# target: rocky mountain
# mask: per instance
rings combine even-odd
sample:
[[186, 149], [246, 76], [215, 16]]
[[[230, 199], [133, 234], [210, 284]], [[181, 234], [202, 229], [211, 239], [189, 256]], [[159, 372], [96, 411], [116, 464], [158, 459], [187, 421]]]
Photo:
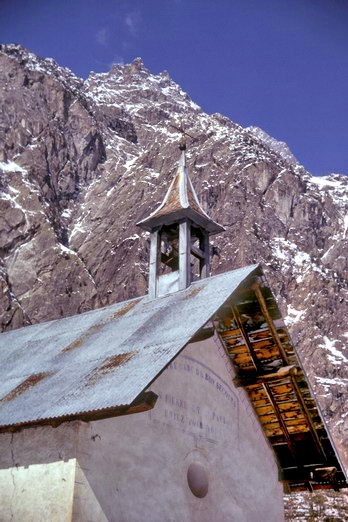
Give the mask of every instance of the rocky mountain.
[[18, 45], [2, 45], [0, 49], [0, 187], [1, 191], [0, 206], [0, 314], [2, 330], [79, 313], [145, 293], [148, 267], [149, 243], [147, 234], [138, 230], [134, 224], [159, 204], [173, 175], [179, 155], [178, 144], [181, 134], [174, 128], [183, 120], [186, 130], [194, 137], [189, 144], [188, 162], [191, 178], [204, 207], [212, 218], [224, 225], [226, 232], [214, 240], [212, 271], [217, 273], [260, 261], [277, 298], [343, 460], [348, 467], [348, 417], [345, 408], [348, 379], [346, 318], [348, 314], [346, 289], [347, 271], [346, 239], [348, 222], [345, 212], [347, 205], [348, 177], [335, 174], [325, 177], [312, 177], [294, 158], [288, 148], [254, 127], [243, 128], [220, 114], [207, 115], [165, 72], [152, 76], [139, 58], [127, 66], [114, 65], [108, 73], [92, 74], [85, 81], [49, 59], [42, 59]]
[[245, 129], [247, 130], [266, 145], [277, 153], [286, 161], [293, 165], [299, 165], [298, 161], [292, 153], [288, 146], [285, 142], [281, 142], [275, 139], [269, 135], [263, 130], [258, 127], [254, 126], [250, 126]]

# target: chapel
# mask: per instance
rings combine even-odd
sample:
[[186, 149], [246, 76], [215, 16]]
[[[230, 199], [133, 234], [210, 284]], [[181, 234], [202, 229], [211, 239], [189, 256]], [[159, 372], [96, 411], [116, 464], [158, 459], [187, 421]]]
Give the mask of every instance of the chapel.
[[283, 521], [283, 492], [347, 487], [346, 477], [316, 400], [292, 343], [271, 290], [259, 265], [245, 266], [213, 277], [210, 272], [210, 236], [225, 231], [222, 226], [210, 218], [201, 206], [188, 174], [185, 145], [181, 145], [181, 155], [175, 176], [160, 206], [137, 224], [150, 233], [149, 289], [147, 295], [78, 315], [21, 328], [0, 335], [0, 520], [20, 521], [167, 522]]

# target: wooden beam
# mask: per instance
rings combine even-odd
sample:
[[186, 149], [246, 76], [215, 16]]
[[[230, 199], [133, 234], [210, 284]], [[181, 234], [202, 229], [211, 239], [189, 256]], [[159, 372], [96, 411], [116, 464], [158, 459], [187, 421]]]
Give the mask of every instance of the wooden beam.
[[239, 376], [234, 379], [237, 386], [249, 386], [255, 384], [259, 384], [268, 383], [273, 384], [274, 382], [289, 378], [293, 375], [296, 375], [299, 369], [291, 364], [290, 366], [282, 367], [276, 372], [268, 374], [262, 375]]
[[[295, 434], [297, 438], [298, 434], [306, 434], [310, 433], [309, 430], [307, 423], [303, 423], [305, 424], [294, 426], [288, 426], [288, 431], [290, 435]], [[272, 438], [282, 436], [284, 436], [281, 427], [263, 426], [263, 430], [267, 431], [266, 435], [268, 438]]]
[[236, 306], [231, 306], [234, 317], [242, 336], [249, 355], [256, 370], [257, 371], [261, 371], [261, 366], [260, 362], [257, 357], [255, 352], [250, 341], [247, 333], [244, 328], [241, 318]]
[[296, 451], [287, 428], [286, 424], [282, 418], [281, 413], [275, 400], [273, 397], [271, 389], [268, 383], [263, 383], [263, 387], [266, 393], [269, 400], [272, 405], [280, 426], [286, 439], [289, 449], [296, 462], [297, 458]]
[[127, 415], [147, 411], [154, 407], [158, 398], [158, 395], [151, 391], [147, 391], [141, 393], [125, 410], [119, 413], [119, 415]]
[[200, 249], [192, 245], [191, 246], [191, 253], [196, 257], [200, 259], [204, 259], [204, 252]]
[[190, 252], [191, 250], [191, 227], [190, 222], [187, 220], [179, 224], [179, 289], [185, 289], [190, 285], [191, 279]]
[[325, 467], [319, 467], [318, 463], [313, 471], [313, 476], [314, 480], [320, 481], [321, 480], [327, 480], [331, 482], [333, 482], [334, 481], [337, 474], [337, 469], [335, 466]]
[[301, 392], [295, 379], [292, 375], [291, 378], [291, 382], [297, 399], [301, 406], [304, 416], [305, 416], [316, 447], [319, 453], [324, 459], [325, 463], [327, 461], [327, 457], [316, 430], [310, 414]]
[[333, 467], [329, 468], [323, 468], [321, 463], [317, 464], [314, 463], [309, 465], [304, 465], [301, 471], [296, 467], [286, 467], [282, 468], [281, 473], [281, 480], [284, 480], [292, 482], [305, 482], [309, 481], [318, 482], [325, 482], [332, 485], [336, 482], [337, 478], [337, 469]]
[[212, 327], [203, 327], [191, 338], [190, 343], [197, 342], [208, 339], [214, 335], [215, 329]]
[[262, 313], [268, 325], [275, 343], [277, 346], [281, 355], [282, 361], [283, 359], [284, 364], [288, 364], [288, 358], [283, 346], [268, 310], [266, 302], [262, 294], [261, 289], [257, 280], [252, 286], [253, 291], [254, 290], [255, 294], [260, 306]]
[[161, 261], [164, 265], [165, 264], [173, 270], [177, 270], [178, 268], [178, 255], [171, 254], [173, 255], [170, 256], [166, 254], [162, 253], [161, 254]]
[[203, 266], [201, 266], [201, 278], [205, 278], [210, 276], [210, 249], [209, 236], [208, 232], [204, 231], [203, 243], [202, 246], [204, 254], [205, 258], [204, 256]]
[[157, 293], [157, 277], [158, 267], [159, 253], [160, 235], [158, 229], [151, 232], [150, 237], [150, 253], [149, 276], [149, 284], [148, 293], [151, 298], [155, 298]]

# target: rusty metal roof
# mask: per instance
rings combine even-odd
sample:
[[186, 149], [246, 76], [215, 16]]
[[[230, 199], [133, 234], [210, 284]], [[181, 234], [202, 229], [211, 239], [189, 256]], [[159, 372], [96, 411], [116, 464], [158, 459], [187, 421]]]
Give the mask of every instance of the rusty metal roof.
[[224, 230], [224, 228], [209, 217], [201, 206], [189, 176], [186, 161], [185, 152], [183, 149], [176, 174], [160, 206], [147, 217], [136, 224], [146, 230], [150, 230], [155, 226], [165, 224], [176, 221], [183, 217], [189, 218], [194, 222], [207, 229], [210, 234], [215, 234]]
[[30, 423], [131, 404], [138, 396], [180, 351], [200, 328], [204, 325], [247, 278], [258, 271], [258, 264], [194, 282], [188, 289], [153, 299], [147, 296], [119, 303], [83, 314], [18, 329], [0, 335], [1, 366], [0, 371], [0, 427]]

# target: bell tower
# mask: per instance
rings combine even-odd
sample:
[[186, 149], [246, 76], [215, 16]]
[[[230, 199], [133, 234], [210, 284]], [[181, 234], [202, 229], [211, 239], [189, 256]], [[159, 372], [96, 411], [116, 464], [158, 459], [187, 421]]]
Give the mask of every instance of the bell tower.
[[189, 176], [186, 163], [185, 144], [180, 145], [181, 155], [176, 174], [160, 206], [146, 218], [137, 223], [138, 226], [150, 232], [151, 245], [150, 250], [149, 285], [149, 295], [153, 298], [180, 290], [189, 286], [191, 282], [210, 276], [209, 236], [220, 232], [225, 229], [210, 218], [201, 207]]

